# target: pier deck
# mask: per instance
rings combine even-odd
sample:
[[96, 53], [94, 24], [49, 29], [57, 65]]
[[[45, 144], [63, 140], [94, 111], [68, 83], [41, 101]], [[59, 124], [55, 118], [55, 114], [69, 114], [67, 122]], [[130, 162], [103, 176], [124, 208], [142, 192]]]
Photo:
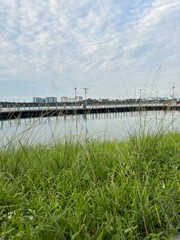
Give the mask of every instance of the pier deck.
[[122, 106], [124, 105], [120, 106], [106, 106], [92, 107], [88, 106], [85, 108], [80, 107], [66, 108], [55, 107], [47, 108], [39, 109], [41, 108], [27, 109], [9, 109], [3, 110], [3, 108], [0, 112], [0, 120], [4, 120], [22, 118], [36, 118], [43, 117], [62, 116], [80, 114], [95, 114], [106, 113], [125, 112], [146, 111], [156, 111], [165, 110], [163, 111], [174, 110], [179, 111], [180, 109], [180, 105], [169, 106], [159, 105], [142, 105], [144, 106], [136, 105], [130, 105]]

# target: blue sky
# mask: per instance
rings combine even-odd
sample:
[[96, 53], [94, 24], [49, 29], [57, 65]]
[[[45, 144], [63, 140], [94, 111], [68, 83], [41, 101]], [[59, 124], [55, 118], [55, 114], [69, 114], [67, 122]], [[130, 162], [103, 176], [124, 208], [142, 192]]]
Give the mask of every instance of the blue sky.
[[157, 90], [159, 96], [167, 96], [171, 94], [172, 86], [175, 86], [175, 94], [179, 97], [180, 89], [180, 4], [178, 0], [106, 0], [10, 0], [0, 0], [0, 101], [31, 101], [33, 96], [43, 97], [48, 96], [74, 96], [74, 90], [76, 86], [78, 95], [84, 95], [82, 88], [89, 88], [87, 97], [94, 98], [138, 98], [141, 88], [145, 96], [154, 96]]

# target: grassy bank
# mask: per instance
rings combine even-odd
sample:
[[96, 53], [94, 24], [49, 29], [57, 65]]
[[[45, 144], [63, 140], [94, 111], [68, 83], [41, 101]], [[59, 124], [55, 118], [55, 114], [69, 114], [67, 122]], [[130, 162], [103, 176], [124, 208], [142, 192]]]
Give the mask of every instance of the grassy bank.
[[54, 239], [120, 239], [124, 240], [139, 239], [172, 239], [180, 230], [180, 133], [175, 134], [147, 136], [141, 138], [133, 137], [127, 142], [88, 142], [83, 145], [79, 143], [74, 144], [66, 143], [64, 145], [56, 144], [50, 147], [40, 145], [33, 147], [20, 145], [17, 150], [12, 145], [0, 152], [0, 239], [41, 239], [45, 240]]

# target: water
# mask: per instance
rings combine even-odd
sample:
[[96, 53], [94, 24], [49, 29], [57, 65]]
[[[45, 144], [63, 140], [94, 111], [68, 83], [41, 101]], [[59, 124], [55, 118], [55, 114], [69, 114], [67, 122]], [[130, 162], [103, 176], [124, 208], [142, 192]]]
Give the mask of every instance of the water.
[[150, 133], [154, 133], [161, 130], [166, 131], [180, 131], [179, 117], [180, 113], [177, 111], [171, 111], [167, 112], [161, 111], [148, 111], [146, 112], [135, 112], [119, 113], [97, 114], [67, 116], [32, 119], [21, 119], [5, 121], [0, 121], [0, 147], [2, 148], [12, 143], [16, 144], [20, 143], [33, 144], [39, 143], [44, 144], [50, 144], [58, 141], [63, 142], [66, 140], [77, 141], [84, 141], [88, 139], [109, 140], [120, 140], [127, 139], [131, 134], [138, 133], [143, 130]]

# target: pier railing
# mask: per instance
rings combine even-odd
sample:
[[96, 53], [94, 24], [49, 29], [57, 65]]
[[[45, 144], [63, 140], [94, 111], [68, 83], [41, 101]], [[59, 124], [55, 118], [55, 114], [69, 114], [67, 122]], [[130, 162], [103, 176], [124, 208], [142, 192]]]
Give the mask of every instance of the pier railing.
[[2, 108], [0, 110], [0, 120], [4, 120], [20, 118], [30, 118], [47, 117], [58, 116], [73, 115], [77, 114], [106, 113], [124, 112], [145, 111], [153, 111], [165, 110], [163, 111], [174, 110], [179, 111], [180, 109], [180, 105], [172, 105], [168, 106], [161, 104], [130, 104], [132, 105], [126, 104], [120, 105], [116, 104], [118, 105], [101, 105], [97, 106], [93, 105], [87, 105], [85, 109], [83, 106], [65, 106], [61, 107], [57, 106], [49, 107], [51, 106], [45, 107], [29, 107], [24, 108], [20, 107]]

